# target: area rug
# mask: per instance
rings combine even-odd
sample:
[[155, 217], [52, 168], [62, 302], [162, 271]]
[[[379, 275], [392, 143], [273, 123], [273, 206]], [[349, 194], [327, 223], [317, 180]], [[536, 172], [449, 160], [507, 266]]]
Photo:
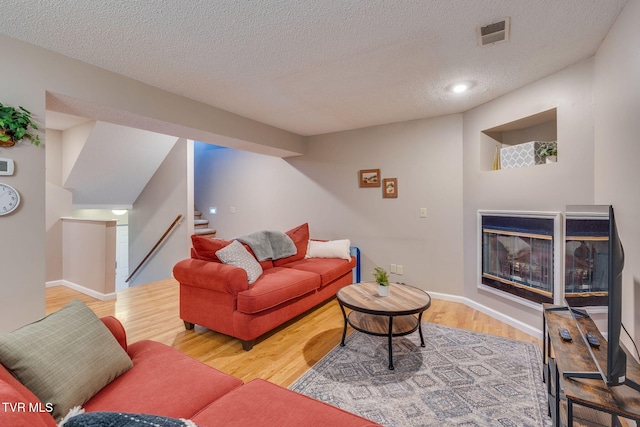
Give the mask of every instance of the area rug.
[[546, 389], [542, 379], [541, 351], [538, 345], [530, 343], [428, 323], [422, 323], [426, 347], [421, 348], [418, 333], [393, 339], [394, 370], [388, 370], [388, 338], [372, 336], [357, 332], [350, 334], [344, 347], [337, 346], [294, 383], [290, 389], [362, 416], [387, 427], [433, 426], [496, 427], [541, 427], [552, 426], [548, 415]]

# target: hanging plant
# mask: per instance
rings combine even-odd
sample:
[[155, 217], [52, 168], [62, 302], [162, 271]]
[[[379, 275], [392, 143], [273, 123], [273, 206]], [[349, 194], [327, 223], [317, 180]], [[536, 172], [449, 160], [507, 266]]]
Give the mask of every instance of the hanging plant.
[[40, 142], [39, 135], [35, 135], [31, 133], [31, 129], [38, 130], [38, 126], [32, 120], [30, 112], [21, 106], [17, 108], [6, 106], [0, 103], [0, 146], [9, 147], [15, 145], [15, 143], [23, 139], [29, 139], [34, 145], [39, 146]]

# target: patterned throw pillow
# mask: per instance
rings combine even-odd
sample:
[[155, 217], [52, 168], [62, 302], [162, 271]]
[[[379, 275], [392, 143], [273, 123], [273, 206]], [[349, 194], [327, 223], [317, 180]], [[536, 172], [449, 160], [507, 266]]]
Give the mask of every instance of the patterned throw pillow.
[[233, 242], [222, 249], [218, 250], [215, 254], [224, 264], [232, 265], [242, 268], [247, 272], [249, 285], [253, 284], [263, 273], [263, 269], [258, 262], [239, 241], [235, 240]]

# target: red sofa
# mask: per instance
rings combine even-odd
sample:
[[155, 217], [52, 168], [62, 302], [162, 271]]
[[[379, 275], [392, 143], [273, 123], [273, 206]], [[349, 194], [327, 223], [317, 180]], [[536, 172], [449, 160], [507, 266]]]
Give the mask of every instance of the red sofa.
[[195, 324], [240, 339], [245, 350], [251, 350], [256, 338], [325, 301], [333, 297], [339, 289], [353, 282], [352, 271], [355, 266], [355, 259], [323, 258], [306, 258], [309, 239], [308, 223], [286, 232], [296, 246], [297, 254], [282, 259], [261, 262], [263, 273], [253, 284], [249, 285], [246, 271], [238, 267], [224, 264], [214, 255], [217, 251], [229, 245], [231, 241], [193, 236], [192, 258], [181, 261], [174, 266], [173, 275], [180, 284], [180, 315], [187, 329], [193, 329]]
[[[125, 331], [120, 322], [113, 317], [106, 317], [102, 320], [132, 360], [134, 366], [110, 382], [82, 406], [87, 413], [99, 411], [152, 414], [167, 417], [189, 419], [200, 427], [215, 426], [274, 426], [283, 427], [314, 426], [353, 427], [378, 425], [363, 418], [260, 379], [256, 379], [246, 384], [239, 379], [223, 373], [161, 343], [146, 340], [127, 345]], [[56, 421], [46, 410], [46, 404], [41, 401], [0, 364], [0, 426], [23, 427], [56, 427]]]

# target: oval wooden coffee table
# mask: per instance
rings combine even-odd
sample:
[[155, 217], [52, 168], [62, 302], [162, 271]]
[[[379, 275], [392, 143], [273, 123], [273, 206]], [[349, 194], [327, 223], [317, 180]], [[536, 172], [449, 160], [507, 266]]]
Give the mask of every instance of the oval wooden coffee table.
[[[391, 283], [389, 296], [382, 297], [378, 295], [378, 285], [374, 283], [357, 283], [346, 286], [337, 292], [337, 298], [344, 317], [344, 328], [342, 337], [341, 346], [345, 345], [347, 325], [351, 325], [355, 330], [371, 335], [388, 337], [389, 369], [394, 370], [393, 362], [392, 337], [408, 335], [418, 330], [422, 347], [425, 347], [421, 324], [422, 313], [431, 306], [431, 299], [428, 293], [420, 289], [407, 285]], [[345, 307], [353, 310], [347, 315]]]

